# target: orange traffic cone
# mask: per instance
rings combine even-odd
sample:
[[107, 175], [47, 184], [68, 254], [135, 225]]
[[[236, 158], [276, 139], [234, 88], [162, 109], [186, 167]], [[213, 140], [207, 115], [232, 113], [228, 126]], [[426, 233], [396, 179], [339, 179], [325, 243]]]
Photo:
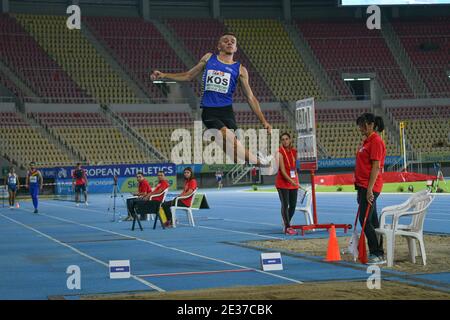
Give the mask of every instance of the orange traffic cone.
[[327, 254], [325, 261], [331, 262], [334, 261], [341, 261], [341, 259], [338, 241], [336, 235], [336, 231], [334, 225], [331, 225], [331, 227], [329, 230], [329, 238]]

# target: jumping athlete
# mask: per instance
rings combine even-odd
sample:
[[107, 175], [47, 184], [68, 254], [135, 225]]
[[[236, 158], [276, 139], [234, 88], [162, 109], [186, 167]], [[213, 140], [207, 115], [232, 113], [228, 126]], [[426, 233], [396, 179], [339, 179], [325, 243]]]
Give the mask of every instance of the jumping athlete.
[[77, 166], [73, 173], [73, 184], [75, 192], [75, 198], [76, 206], [78, 206], [81, 201], [81, 192], [83, 192], [86, 207], [88, 205], [87, 198], [87, 178], [86, 171], [81, 167], [81, 163], [77, 163]]
[[163, 78], [179, 81], [191, 81], [203, 72], [202, 85], [202, 94], [200, 106], [202, 109], [202, 120], [207, 129], [219, 129], [226, 141], [227, 151], [234, 147], [235, 155], [230, 155], [236, 161], [238, 157], [254, 164], [266, 166], [271, 162], [272, 156], [265, 156], [259, 151], [257, 157], [245, 148], [230, 129], [236, 130], [237, 126], [232, 106], [233, 100], [233, 94], [239, 81], [241, 84], [249, 105], [269, 134], [271, 133], [272, 127], [266, 120], [260, 108], [259, 102], [253, 94], [252, 90], [249, 84], [249, 77], [247, 69], [239, 62], [233, 60], [234, 55], [237, 50], [237, 40], [235, 35], [231, 33], [226, 33], [220, 37], [217, 48], [218, 48], [219, 54], [208, 53], [204, 55], [198, 63], [193, 68], [186, 72], [180, 73], [166, 73], [156, 70], [151, 74], [151, 80], [155, 80]]
[[43, 177], [40, 171], [36, 169], [36, 165], [34, 161], [30, 163], [30, 168], [27, 174], [26, 179], [26, 188], [29, 188], [30, 194], [31, 195], [34, 208], [34, 213], [38, 213], [38, 199], [39, 191], [43, 191]]
[[[6, 180], [5, 179], [5, 183], [7, 186], [8, 191], [9, 195], [9, 201], [10, 209], [14, 209], [15, 203], [16, 194], [19, 188], [20, 184], [18, 175], [15, 172], [15, 168], [11, 167]], [[17, 207], [19, 207], [19, 203], [17, 201]]]

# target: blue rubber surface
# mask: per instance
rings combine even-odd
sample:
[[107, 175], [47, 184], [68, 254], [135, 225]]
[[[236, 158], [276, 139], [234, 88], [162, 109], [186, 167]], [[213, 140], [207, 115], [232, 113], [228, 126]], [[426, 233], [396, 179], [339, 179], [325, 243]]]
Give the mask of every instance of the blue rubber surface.
[[[365, 266], [342, 263], [332, 264], [301, 255], [282, 255], [284, 271], [266, 272], [260, 271], [260, 250], [244, 247], [243, 243], [250, 240], [287, 239], [281, 232], [281, 218], [279, 212], [279, 201], [277, 193], [250, 193], [237, 189], [205, 190], [211, 209], [194, 212], [197, 226], [193, 228], [186, 225], [186, 220], [181, 211], [178, 215], [181, 225], [174, 229], [151, 229], [152, 222], [144, 222], [144, 231], [131, 231], [131, 222], [111, 222], [112, 213], [107, 211], [111, 195], [91, 195], [89, 206], [75, 207], [73, 203], [53, 200], [40, 200], [39, 214], [33, 214], [31, 202], [27, 201], [21, 202], [21, 208], [12, 210], [5, 208], [0, 208], [0, 256], [0, 299], [46, 299], [50, 296], [62, 295], [75, 297], [82, 294], [140, 291], [164, 291], [256, 285], [288, 284], [312, 281], [368, 279]], [[318, 194], [319, 223], [353, 223], [357, 208], [354, 194]], [[450, 233], [450, 196], [438, 196], [430, 208], [424, 228], [427, 232]], [[132, 279], [109, 280], [108, 261], [130, 259]], [[66, 283], [67, 279], [66, 268], [71, 265], [78, 265], [81, 270], [81, 290], [68, 290]], [[400, 203], [406, 199], [407, 195], [382, 194], [378, 201], [379, 210], [384, 206]], [[446, 284], [450, 282], [450, 271], [446, 273], [416, 276], [417, 278]], [[317, 231], [304, 237], [328, 237], [327, 231]], [[124, 202], [117, 200], [118, 213], [125, 215]], [[302, 216], [296, 216], [293, 223], [304, 224]], [[343, 232], [338, 230], [338, 237]]]

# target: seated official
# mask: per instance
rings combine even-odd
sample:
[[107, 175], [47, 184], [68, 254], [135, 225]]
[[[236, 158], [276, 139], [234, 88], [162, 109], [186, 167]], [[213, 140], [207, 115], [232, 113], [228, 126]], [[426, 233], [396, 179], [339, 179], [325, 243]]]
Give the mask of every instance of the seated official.
[[135, 212], [145, 218], [146, 213], [147, 214], [153, 213], [157, 214], [160, 208], [161, 203], [164, 197], [164, 191], [170, 187], [169, 183], [166, 179], [163, 171], [158, 171], [158, 178], [159, 182], [158, 183], [153, 190], [153, 191], [141, 198], [136, 199], [133, 203]]
[[138, 182], [138, 192], [134, 194], [135, 197], [127, 199], [127, 204], [128, 216], [125, 220], [132, 220], [133, 213], [134, 207], [134, 203], [139, 200], [142, 199], [148, 194], [152, 192], [151, 186], [150, 185], [143, 175], [142, 172], [138, 172], [136, 177]]
[[[192, 169], [188, 167], [184, 169], [184, 174], [185, 182], [184, 186], [183, 191], [178, 197], [191, 195], [197, 188], [197, 183], [194, 177]], [[166, 227], [170, 227], [173, 225], [171, 212], [170, 207], [175, 206], [175, 204], [177, 197], [172, 200], [164, 202], [161, 206], [165, 213], [167, 218]], [[192, 196], [185, 199], [181, 199], [177, 202], [179, 207], [190, 207], [193, 200], [193, 196]]]

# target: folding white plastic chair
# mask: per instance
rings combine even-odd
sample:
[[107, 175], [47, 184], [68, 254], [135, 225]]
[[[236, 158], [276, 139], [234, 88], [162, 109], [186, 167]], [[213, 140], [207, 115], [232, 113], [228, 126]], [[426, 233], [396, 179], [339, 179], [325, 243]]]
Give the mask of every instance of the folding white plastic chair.
[[[196, 208], [192, 208], [192, 207], [194, 203], [195, 196], [198, 190], [199, 189], [196, 189], [189, 195], [177, 197], [176, 201], [175, 202], [175, 206], [170, 207], [171, 212], [172, 214], [172, 218], [173, 226], [175, 229], [177, 221], [176, 216], [176, 211], [178, 210], [182, 210], [186, 211], [187, 217], [190, 225], [193, 227], [195, 226], [194, 218], [193, 217], [192, 210], [199, 210]], [[178, 206], [178, 201], [184, 199], [190, 198], [191, 197], [193, 198], [192, 199], [190, 207], [186, 207]]]
[[[395, 236], [402, 236], [407, 238], [410, 258], [412, 263], [416, 263], [417, 250], [416, 249], [416, 239], [419, 243], [423, 264], [426, 265], [426, 255], [423, 237], [423, 230], [424, 222], [427, 211], [428, 208], [434, 199], [434, 196], [427, 191], [415, 194], [406, 201], [400, 205], [387, 207], [382, 210], [380, 221], [380, 228], [376, 229], [377, 234], [384, 235], [386, 240], [387, 254], [387, 263], [388, 267], [392, 267], [394, 263], [395, 241]], [[410, 218], [411, 220], [410, 224], [400, 224], [400, 218]], [[386, 218], [392, 216], [392, 223], [390, 224], [386, 223]]]
[[301, 207], [296, 207], [295, 210], [300, 212], [303, 213], [304, 217], [305, 217], [306, 225], [310, 225], [314, 223], [312, 213], [312, 195], [311, 188], [308, 187], [303, 191], [306, 192], [305, 199], [304, 201], [305, 205]]

